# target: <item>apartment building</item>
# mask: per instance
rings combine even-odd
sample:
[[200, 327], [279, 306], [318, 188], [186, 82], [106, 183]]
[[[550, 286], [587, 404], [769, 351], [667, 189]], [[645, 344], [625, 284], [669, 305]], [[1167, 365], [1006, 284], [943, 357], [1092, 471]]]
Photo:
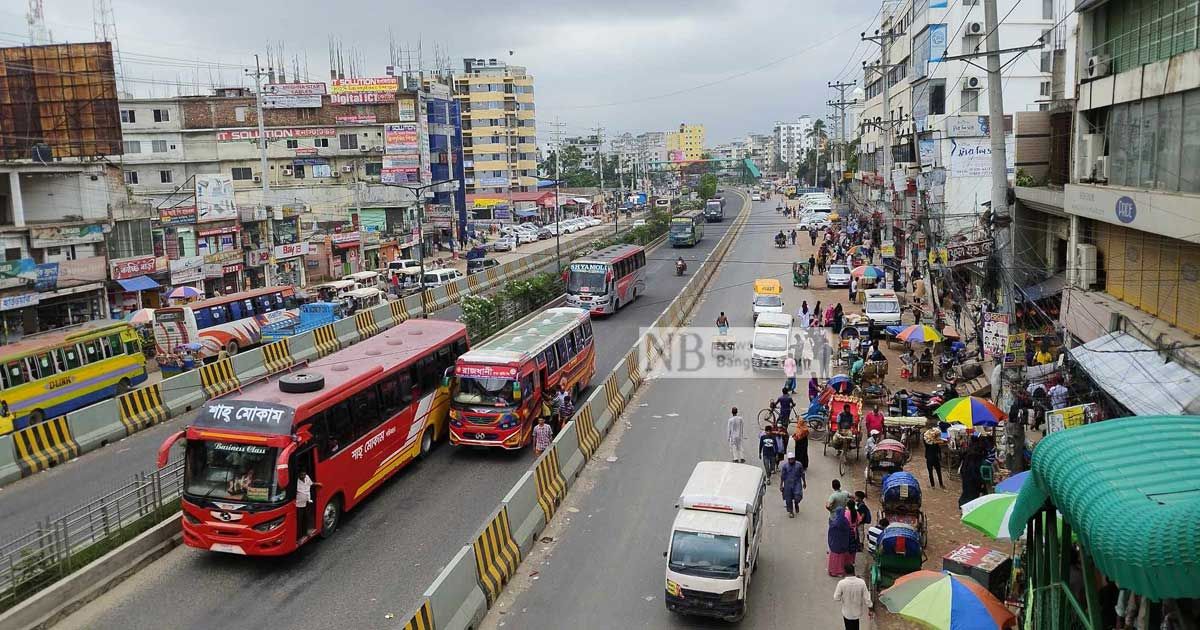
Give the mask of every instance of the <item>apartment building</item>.
[[681, 123], [677, 131], [666, 131], [666, 142], [669, 159], [673, 161], [689, 161], [701, 159], [705, 151], [705, 125]]
[[534, 96], [534, 80], [524, 67], [507, 64], [494, 58], [468, 58], [463, 60], [463, 73], [454, 75], [455, 96], [460, 106], [462, 121], [465, 180], [465, 193], [503, 193], [509, 191], [537, 191], [537, 153]]
[[783, 122], [777, 122], [773, 128], [779, 159], [789, 171], [794, 171], [796, 167], [804, 157], [805, 153], [813, 147], [813, 140], [810, 136], [815, 119], [807, 115], [801, 115], [796, 122], [791, 123]]
[[578, 149], [582, 155], [581, 163], [581, 167], [587, 169], [595, 169], [597, 164], [596, 159], [597, 155], [602, 151], [600, 135], [592, 134], [593, 135], [577, 136], [563, 138], [563, 142], [564, 148], [572, 147]]

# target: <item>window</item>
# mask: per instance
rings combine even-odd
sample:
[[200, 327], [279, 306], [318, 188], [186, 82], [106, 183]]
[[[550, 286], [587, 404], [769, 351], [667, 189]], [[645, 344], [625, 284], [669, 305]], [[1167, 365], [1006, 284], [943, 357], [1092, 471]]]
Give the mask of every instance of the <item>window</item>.
[[365, 164], [365, 172], [366, 176], [372, 177], [377, 177], [381, 176], [382, 168], [382, 163], [374, 162], [370, 162]]
[[301, 164], [297, 164], [292, 166], [293, 173], [293, 177], [297, 179], [304, 179], [306, 176], [305, 170], [305, 166]]
[[960, 112], [965, 113], [974, 113], [978, 112], [978, 108], [979, 90], [971, 90], [962, 90], [960, 97], [961, 99], [961, 103]]
[[237, 106], [234, 111], [235, 115], [235, 120], [238, 122], [245, 122], [247, 118], [247, 107], [243, 106]]
[[160, 183], [168, 184], [173, 182], [173, 174], [171, 170], [159, 170], [160, 179]]
[[120, 110], [121, 122], [124, 123], [135, 123], [136, 119], [135, 110], [128, 109], [130, 110]]
[[154, 109], [153, 114], [154, 122], [166, 122], [170, 121], [169, 110], [163, 109]]
[[124, 171], [124, 178], [125, 184], [130, 185], [135, 185], [139, 183], [138, 179], [138, 175], [137, 171]]
[[22, 362], [18, 360], [10, 362], [5, 366], [4, 375], [4, 385], [6, 388], [22, 384], [28, 380], [26, 377], [27, 372]]
[[1042, 0], [1042, 19], [1054, 19], [1054, 0]]
[[246, 167], [236, 167], [231, 169], [232, 179], [240, 181], [249, 180], [253, 179], [252, 168]]
[[1039, 96], [1049, 96], [1051, 89], [1051, 81], [1041, 81], [1039, 88]]
[[123, 141], [123, 154], [136, 154], [141, 152], [141, 142], [136, 140], [132, 141]]
[[417, 362], [417, 371], [418, 381], [420, 388], [423, 393], [429, 393], [435, 390], [441, 378], [441, 374], [433, 357], [429, 356], [421, 359]]
[[100, 360], [104, 357], [101, 348], [100, 340], [91, 340], [80, 343], [80, 346], [83, 350], [85, 361], [89, 364]]
[[559, 365], [556, 353], [553, 347], [551, 347], [544, 351], [542, 359], [546, 366], [547, 372], [551, 374], [555, 373], [559, 369]]
[[329, 138], [315, 138], [313, 141], [314, 146], [320, 148], [329, 148]]
[[286, 139], [286, 148], [293, 149], [298, 148], [298, 140], [294, 139]]
[[339, 141], [340, 149], [344, 150], [357, 149], [358, 147], [358, 139], [356, 134], [339, 134]]
[[160, 153], [167, 152], [167, 142], [163, 140], [152, 140], [152, 152], [156, 153]]

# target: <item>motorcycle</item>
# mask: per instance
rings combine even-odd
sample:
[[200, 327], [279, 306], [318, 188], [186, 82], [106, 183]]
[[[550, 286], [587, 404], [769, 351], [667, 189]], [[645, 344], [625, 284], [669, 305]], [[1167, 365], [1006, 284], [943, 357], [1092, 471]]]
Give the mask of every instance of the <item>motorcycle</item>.
[[778, 248], [785, 248], [787, 245], [787, 240], [785, 236], [779, 233], [775, 238], [775, 246]]
[[898, 416], [916, 416], [933, 417], [937, 408], [946, 401], [956, 396], [957, 382], [938, 385], [933, 391], [928, 393], [903, 389], [896, 391], [889, 406], [889, 413]]
[[682, 276], [686, 270], [687, 267], [685, 263], [681, 261], [677, 261], [675, 267], [676, 276]]

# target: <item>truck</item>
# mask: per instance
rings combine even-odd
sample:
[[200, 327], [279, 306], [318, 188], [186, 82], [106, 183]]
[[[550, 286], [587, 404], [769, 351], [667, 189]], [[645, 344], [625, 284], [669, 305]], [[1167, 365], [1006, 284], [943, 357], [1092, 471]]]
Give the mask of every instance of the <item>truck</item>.
[[697, 463], [676, 505], [677, 510], [669, 538], [665, 576], [666, 609], [679, 614], [713, 617], [732, 622], [740, 621], [745, 616], [747, 594], [756, 562], [763, 529], [762, 513], [765, 479], [761, 467], [740, 463], [702, 461]]
[[299, 306], [299, 317], [264, 325], [261, 328], [262, 343], [268, 343], [306, 332], [335, 321], [343, 316], [344, 304], [333, 302], [312, 302]]
[[704, 210], [704, 215], [707, 222], [720, 222], [723, 220], [725, 204], [725, 198], [707, 199]]

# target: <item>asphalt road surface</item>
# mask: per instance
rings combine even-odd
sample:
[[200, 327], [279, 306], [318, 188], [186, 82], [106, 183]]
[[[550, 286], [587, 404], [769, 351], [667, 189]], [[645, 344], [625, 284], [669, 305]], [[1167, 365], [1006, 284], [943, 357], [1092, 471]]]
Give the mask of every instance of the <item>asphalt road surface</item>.
[[[167, 437], [191, 421], [195, 414], [186, 414], [160, 425], [145, 430], [59, 466], [0, 488], [0, 531], [18, 533], [32, 529], [38, 520], [62, 515], [73, 509], [124, 485], [136, 475], [153, 469], [158, 447]], [[551, 239], [521, 246], [511, 256], [502, 252], [498, 259], [505, 261], [533, 253], [544, 254], [549, 268], [553, 268], [555, 242]], [[608, 234], [613, 228], [609, 224], [564, 237], [564, 242], [577, 238], [596, 239]], [[433, 314], [435, 319], [452, 320], [458, 318], [461, 312], [457, 304]], [[627, 221], [623, 218], [620, 225], [625, 226]], [[182, 452], [176, 448], [175, 458]]]
[[[665, 610], [664, 559], [678, 496], [698, 460], [728, 461], [730, 456], [725, 437], [729, 408], [737, 405], [746, 421], [746, 462], [760, 464], [754, 444], [758, 429], [754, 416], [781, 392], [782, 370], [762, 370], [749, 377], [705, 380], [660, 376], [646, 383], [575, 486], [546, 533], [554, 541], [538, 543], [482, 626], [486, 629], [728, 628], [725, 622], [680, 616]], [[766, 529], [750, 589], [748, 613], [740, 628], [841, 628], [841, 616], [831, 596], [837, 580], [826, 575], [826, 498], [838, 473], [834, 455], [822, 456], [821, 443], [810, 443], [809, 486], [796, 519], [788, 519], [778, 490], [778, 474], [766, 494]], [[769, 244], [775, 232], [792, 224], [774, 211], [778, 201], [756, 203], [753, 215], [719, 270], [692, 319], [695, 326], [712, 326], [719, 312], [724, 310], [734, 327], [751, 325], [750, 305], [753, 279], [776, 276], [784, 284], [785, 309], [794, 313], [805, 298], [812, 306], [815, 293], [791, 287], [791, 264], [798, 248], [776, 249]], [[802, 405], [806, 394], [802, 379], [797, 401]]]
[[[285, 559], [251, 558], [210, 553], [186, 547], [177, 548], [62, 622], [61, 628], [189, 629], [284, 628], [389, 628], [417, 604], [422, 593], [531, 463], [532, 451], [514, 454], [452, 449], [442, 445], [427, 460], [400, 472], [345, 518], [333, 538], [306, 546]], [[672, 264], [677, 254], [692, 262], [693, 269], [711, 250], [732, 221], [710, 225], [702, 244], [690, 249], [661, 248], [649, 254], [647, 292], [614, 316], [597, 319], [594, 326], [597, 342], [597, 375], [609, 372], [637, 338], [640, 327], [648, 325], [663, 311], [688, 279], [675, 276]], [[730, 214], [736, 214], [745, 195], [731, 198]]]

